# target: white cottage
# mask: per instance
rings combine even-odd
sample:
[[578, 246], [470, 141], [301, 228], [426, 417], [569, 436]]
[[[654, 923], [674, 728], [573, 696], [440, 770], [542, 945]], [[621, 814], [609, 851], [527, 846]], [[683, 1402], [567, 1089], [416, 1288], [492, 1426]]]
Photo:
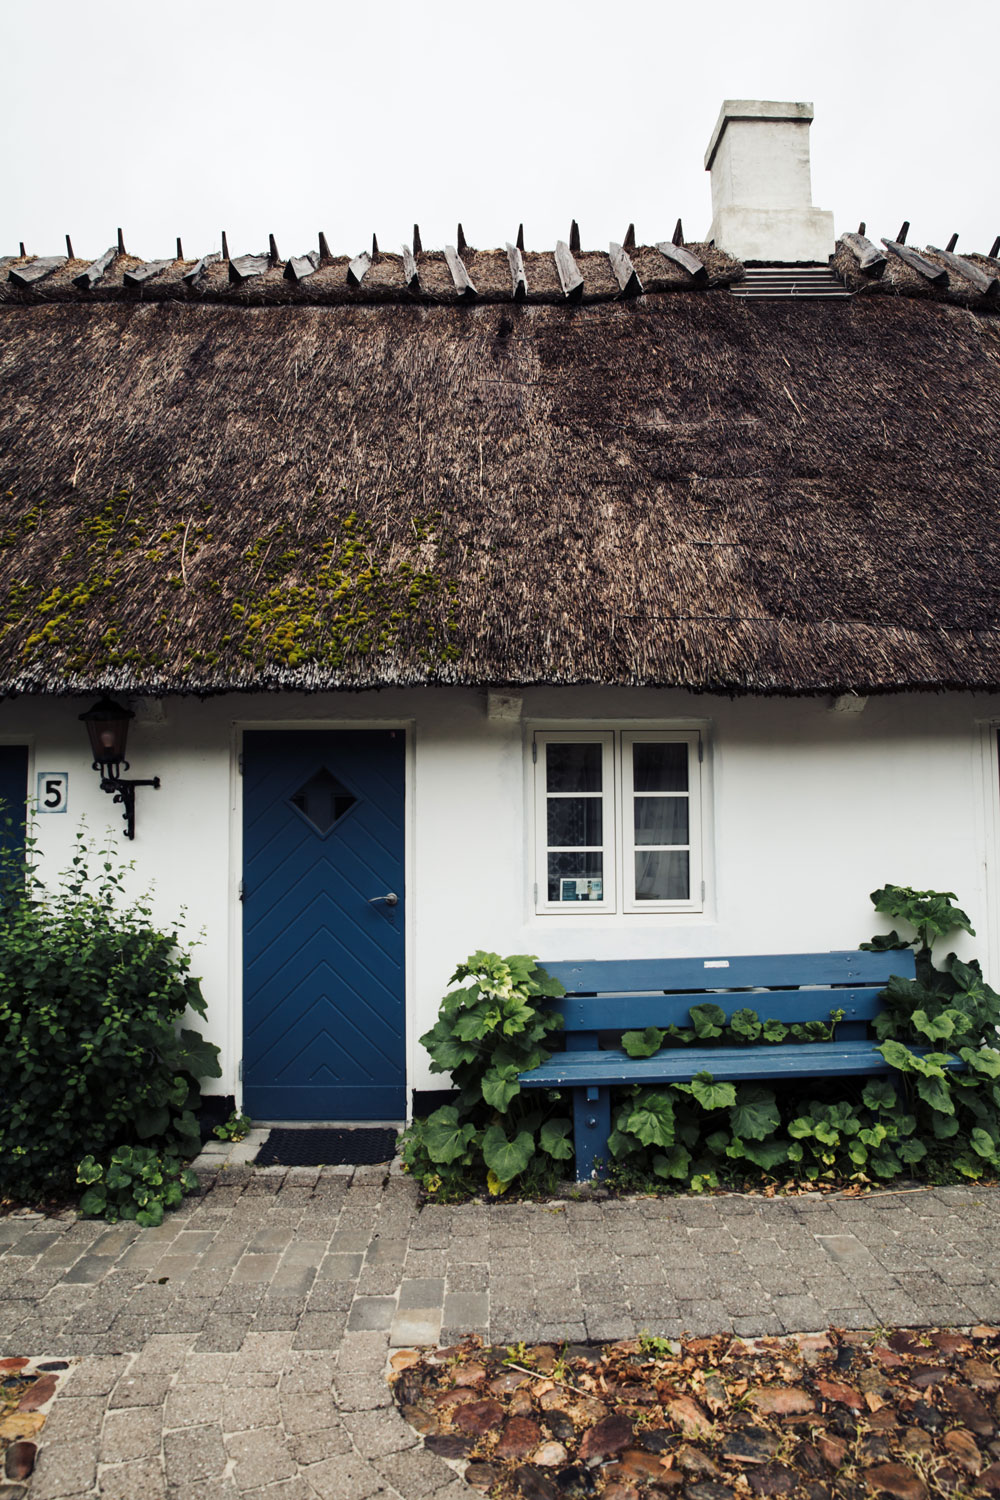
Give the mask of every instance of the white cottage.
[[[140, 263], [121, 249], [95, 263], [17, 256], [0, 265], [0, 796], [32, 806], [45, 865], [64, 863], [81, 816], [98, 835], [108, 826], [166, 920], [183, 904], [205, 936], [198, 961], [224, 1075], [216, 1087], [261, 1119], [396, 1120], [436, 1084], [419, 1045], [455, 963], [478, 946], [557, 959], [814, 950], [856, 946], [874, 927], [867, 892], [886, 881], [956, 890], [979, 930], [975, 948], [1000, 980], [1000, 825], [996, 725], [1000, 720], [1000, 330], [996, 260], [834, 234], [808, 189], [809, 106], [728, 102], [710, 146], [715, 218], [709, 244], [668, 240], [585, 251], [576, 231], [553, 251], [447, 249], [344, 257], [267, 255]], [[127, 751], [136, 788], [134, 843], [94, 770], [82, 716], [105, 697], [132, 711]]]

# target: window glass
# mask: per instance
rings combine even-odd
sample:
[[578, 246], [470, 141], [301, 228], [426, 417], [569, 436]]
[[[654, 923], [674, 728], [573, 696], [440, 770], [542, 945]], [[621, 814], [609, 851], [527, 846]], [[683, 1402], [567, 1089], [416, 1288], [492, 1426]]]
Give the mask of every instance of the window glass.
[[689, 839], [689, 806], [687, 797], [663, 796], [635, 796], [634, 804], [635, 841], [637, 845], [668, 845], [687, 844]]
[[548, 900], [552, 902], [579, 901], [584, 900], [599, 901], [604, 899], [603, 876], [604, 869], [602, 853], [550, 852], [548, 856]]
[[582, 846], [600, 846], [603, 841], [603, 804], [600, 796], [586, 797], [549, 797], [547, 809], [547, 837], [549, 846], [559, 848], [574, 848]]
[[546, 764], [547, 790], [551, 793], [599, 793], [602, 789], [602, 764], [603, 746], [599, 743], [567, 743], [549, 742], [546, 748]]
[[660, 743], [638, 742], [633, 745], [633, 783], [635, 792], [686, 792], [688, 788], [688, 747], [686, 743]]
[[635, 853], [635, 893], [637, 901], [664, 901], [687, 900], [690, 893], [689, 852], [676, 850], [649, 850]]

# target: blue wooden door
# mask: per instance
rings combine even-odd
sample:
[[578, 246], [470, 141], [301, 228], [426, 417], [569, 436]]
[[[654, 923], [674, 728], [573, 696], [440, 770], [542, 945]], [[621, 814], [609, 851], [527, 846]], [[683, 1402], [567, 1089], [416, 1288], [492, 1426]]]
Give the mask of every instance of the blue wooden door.
[[24, 745], [0, 745], [0, 866], [10, 857], [19, 859], [23, 856], [27, 791], [28, 748]]
[[404, 910], [404, 793], [405, 739], [403, 731], [249, 731], [244, 738], [244, 1108], [254, 1119], [395, 1120], [404, 1116], [405, 1059]]

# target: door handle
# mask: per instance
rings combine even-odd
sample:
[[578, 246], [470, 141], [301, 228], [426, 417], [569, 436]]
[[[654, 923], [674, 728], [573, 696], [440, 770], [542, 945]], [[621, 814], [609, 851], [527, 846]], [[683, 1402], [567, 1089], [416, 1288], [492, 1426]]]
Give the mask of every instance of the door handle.
[[385, 895], [368, 898], [370, 904], [379, 903], [383, 903], [391, 907], [397, 905], [399, 899], [397, 893], [390, 892]]

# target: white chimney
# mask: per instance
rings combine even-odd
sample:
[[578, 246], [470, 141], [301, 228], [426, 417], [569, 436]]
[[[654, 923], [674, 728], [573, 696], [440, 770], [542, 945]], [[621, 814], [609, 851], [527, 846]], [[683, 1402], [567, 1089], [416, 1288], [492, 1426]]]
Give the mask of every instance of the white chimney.
[[747, 100], [725, 100], [705, 157], [705, 168], [711, 172], [713, 219], [708, 238], [737, 259], [770, 263], [826, 262], [836, 249], [832, 213], [812, 206], [808, 130], [814, 114], [812, 103]]

